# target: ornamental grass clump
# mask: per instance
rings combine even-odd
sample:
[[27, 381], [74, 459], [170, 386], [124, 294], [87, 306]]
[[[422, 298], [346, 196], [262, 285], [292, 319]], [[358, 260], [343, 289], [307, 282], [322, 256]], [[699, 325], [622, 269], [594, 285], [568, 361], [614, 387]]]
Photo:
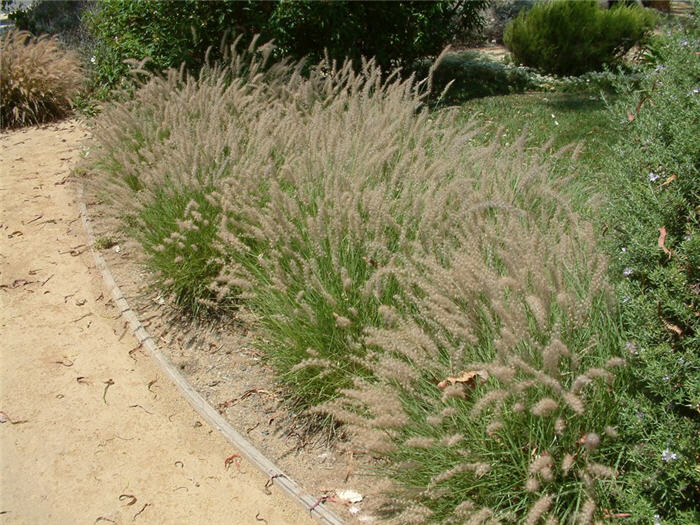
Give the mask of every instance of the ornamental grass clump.
[[618, 356], [620, 344], [608, 309], [604, 259], [594, 250], [592, 227], [565, 209], [560, 196], [545, 179], [546, 166], [535, 166], [523, 173], [503, 159], [484, 177], [493, 185], [484, 206], [471, 206], [454, 220], [452, 249], [442, 253], [418, 246], [391, 271], [402, 298], [379, 307], [384, 326], [366, 329], [361, 343], [368, 353], [362, 363], [370, 373], [353, 379], [354, 387], [342, 390], [338, 398], [316, 409], [346, 423], [354, 444], [383, 459], [378, 468], [389, 480], [376, 511], [397, 523], [429, 523], [566, 522], [591, 523], [614, 480], [619, 445], [615, 442], [615, 369], [625, 364]]
[[383, 73], [373, 61], [365, 61], [360, 70], [326, 61], [306, 69], [299, 63], [268, 64], [269, 46], [233, 53], [226, 64], [204, 68], [197, 77], [171, 70], [164, 78], [147, 76], [140, 90], [101, 114], [90, 155], [95, 184], [141, 244], [160, 288], [173, 294], [184, 307], [230, 312], [256, 326], [257, 342], [298, 408], [345, 425], [350, 447], [361, 448], [378, 458], [377, 469], [391, 481], [376, 510], [397, 523], [568, 520], [589, 523], [615, 474], [614, 369], [624, 363], [615, 357], [619, 344], [608, 311], [604, 259], [593, 249], [592, 228], [570, 208], [563, 184], [543, 160], [548, 145], [538, 154], [526, 153], [524, 138], [504, 149], [496, 143], [477, 147], [475, 125], [465, 125], [456, 110], [429, 111], [425, 103], [430, 82]]
[[72, 107], [71, 98], [80, 88], [84, 80], [81, 63], [77, 55], [71, 51], [63, 49], [56, 38], [45, 35], [34, 37], [29, 32], [12, 29], [0, 38], [0, 128], [10, 128], [46, 122], [63, 117], [68, 114]]

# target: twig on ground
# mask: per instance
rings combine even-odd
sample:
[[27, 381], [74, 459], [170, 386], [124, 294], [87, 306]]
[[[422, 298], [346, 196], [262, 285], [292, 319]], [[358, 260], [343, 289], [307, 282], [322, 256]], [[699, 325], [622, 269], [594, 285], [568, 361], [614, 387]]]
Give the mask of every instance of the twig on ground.
[[111, 378], [107, 381], [103, 383], [106, 385], [103, 394], [103, 400], [105, 404], [107, 404], [106, 399], [106, 395], [108, 390], [110, 386], [114, 385], [114, 382]]
[[152, 504], [149, 503], [145, 503], [147, 504], [144, 504], [140, 511], [136, 513], [132, 519], [132, 521], [135, 521], [138, 516], [145, 511], [146, 508]]
[[266, 495], [272, 495], [272, 493], [269, 489], [274, 483], [274, 479], [278, 478], [279, 477], [286, 477], [284, 474], [280, 473], [271, 476], [267, 481], [264, 487], [264, 491]]

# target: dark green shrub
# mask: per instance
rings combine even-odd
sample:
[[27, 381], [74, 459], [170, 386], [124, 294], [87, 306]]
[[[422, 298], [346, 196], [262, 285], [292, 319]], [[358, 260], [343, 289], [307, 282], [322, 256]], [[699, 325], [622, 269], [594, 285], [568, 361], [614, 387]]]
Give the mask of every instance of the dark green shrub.
[[219, 58], [222, 41], [233, 33], [251, 36], [258, 31], [273, 9], [273, 4], [265, 2], [207, 2], [195, 0], [164, 0], [156, 2], [144, 2], [137, 0], [104, 0], [87, 16], [87, 24], [95, 39], [94, 61], [96, 82], [112, 87], [117, 85], [128, 76], [128, 67], [124, 60], [150, 58], [148, 68], [153, 71], [159, 71], [184, 64], [188, 69], [196, 70], [203, 65], [208, 48], [212, 48], [210, 59]]
[[322, 57], [326, 47], [330, 57], [341, 61], [347, 56], [359, 63], [361, 57], [375, 57], [378, 64], [384, 68], [412, 65], [417, 59], [437, 55], [459, 32], [471, 32], [482, 25], [481, 12], [487, 1], [460, 1], [454, 2], [445, 1], [429, 2], [396, 1], [364, 2], [341, 1], [331, 2], [280, 2], [270, 20], [269, 33], [284, 54], [299, 58], [308, 55], [313, 63]]
[[601, 69], [606, 65], [614, 64], [635, 44], [641, 40], [654, 25], [654, 17], [649, 11], [633, 6], [622, 6], [607, 10], [601, 9], [595, 0], [573, 1], [553, 0], [540, 3], [522, 13], [505, 28], [504, 42], [519, 63], [539, 69], [543, 72], [564, 75], [576, 75]]
[[628, 335], [627, 351], [634, 366], [629, 368], [622, 404], [624, 415], [619, 427], [631, 450], [623, 462], [626, 483], [619, 493], [619, 508], [635, 509], [636, 523], [650, 523], [649, 515], [660, 514], [663, 523], [699, 523], [700, 473], [697, 466], [700, 455], [700, 364], [698, 359], [700, 344], [700, 222], [700, 151], [696, 134], [700, 124], [700, 59], [697, 55], [700, 33], [696, 22], [686, 32], [654, 38], [652, 55], [659, 62], [650, 66], [638, 89], [629, 89], [614, 107], [616, 124], [623, 139], [618, 142], [608, 175], [612, 201], [605, 218], [609, 248], [614, 257], [611, 267], [617, 276], [622, 318]]
[[251, 2], [209, 2], [200, 0], [145, 2], [134, 0], [107, 0], [99, 3], [87, 20], [96, 41], [95, 62], [97, 82], [112, 86], [118, 85], [128, 72], [124, 59], [151, 59], [150, 69], [154, 71], [180, 66], [183, 61], [189, 70], [197, 70], [203, 63], [207, 48], [212, 48], [211, 59], [216, 59], [222, 38], [226, 35], [244, 35], [246, 40], [259, 33], [264, 40], [275, 39], [277, 56], [308, 57], [312, 63], [323, 57], [326, 48], [330, 57], [341, 62], [347, 55], [358, 62], [361, 56], [376, 57], [379, 64], [386, 68], [396, 64], [410, 65], [418, 58], [437, 55], [458, 31], [468, 31], [478, 28], [481, 22], [480, 11], [486, 1], [430, 2]]

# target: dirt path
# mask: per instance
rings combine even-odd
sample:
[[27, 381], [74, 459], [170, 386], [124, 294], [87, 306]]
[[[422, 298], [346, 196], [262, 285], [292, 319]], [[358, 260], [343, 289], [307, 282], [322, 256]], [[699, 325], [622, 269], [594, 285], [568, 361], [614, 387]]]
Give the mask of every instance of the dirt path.
[[0, 135], [0, 412], [0, 523], [55, 524], [97, 523], [240, 524], [313, 524], [307, 514], [273, 487], [271, 496], [264, 492], [265, 479], [250, 464], [224, 466], [225, 459], [237, 451], [203, 422], [141, 350], [111, 303], [87, 246], [75, 199], [75, 189], [66, 178], [79, 153], [77, 146], [86, 133], [73, 121]]

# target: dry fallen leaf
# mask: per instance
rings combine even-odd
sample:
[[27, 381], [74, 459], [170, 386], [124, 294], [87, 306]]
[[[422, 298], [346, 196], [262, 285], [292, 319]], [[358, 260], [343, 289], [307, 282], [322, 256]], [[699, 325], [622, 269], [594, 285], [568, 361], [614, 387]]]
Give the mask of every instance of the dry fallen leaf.
[[121, 494], [119, 497], [119, 501], [122, 501], [129, 500], [126, 504], [126, 506], [130, 506], [135, 504], [137, 502], [137, 498], [134, 495], [130, 494]]
[[338, 498], [346, 502], [353, 503], [358, 503], [363, 500], [363, 496], [358, 492], [354, 490], [348, 489], [336, 489], [334, 492]]
[[232, 463], [236, 465], [236, 467], [240, 468], [242, 457], [240, 454], [232, 454], [232, 455], [226, 458], [224, 464], [226, 469], [228, 469]]
[[666, 228], [663, 226], [659, 228], [658, 246], [668, 255], [670, 260], [672, 253], [669, 249], [665, 247], [665, 241], [667, 234]]
[[439, 383], [438, 382], [438, 387], [444, 389], [449, 385], [453, 385], [457, 383], [465, 384], [471, 387], [475, 386], [478, 377], [484, 381], [488, 380], [489, 376], [488, 372], [485, 370], [477, 370], [475, 371], [463, 371], [458, 375], [453, 377], [449, 377]]
[[666, 186], [675, 180], [677, 180], [677, 176], [674, 174], [673, 174], [664, 181], [660, 186], [662, 187]]

